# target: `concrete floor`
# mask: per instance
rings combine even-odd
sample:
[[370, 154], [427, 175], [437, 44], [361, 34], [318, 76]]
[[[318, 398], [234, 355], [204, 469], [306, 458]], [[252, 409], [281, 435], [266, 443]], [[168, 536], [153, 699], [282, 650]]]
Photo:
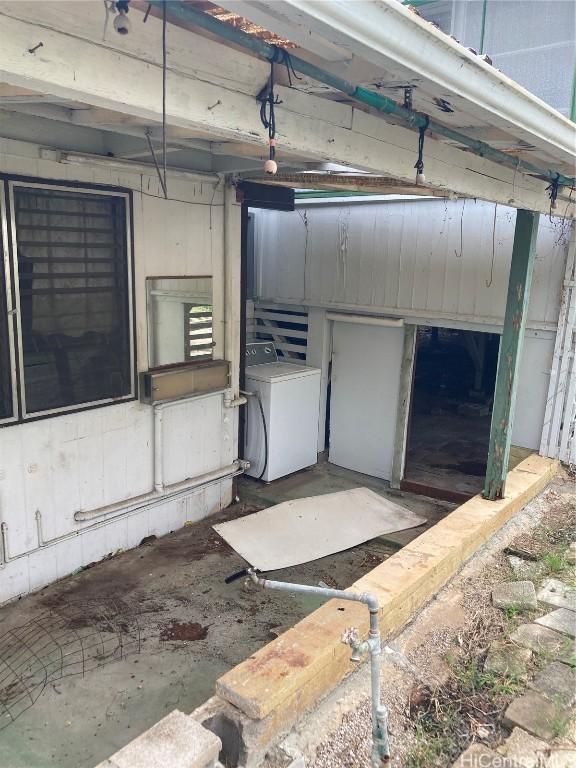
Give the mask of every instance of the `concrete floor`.
[[[312, 468], [267, 485], [244, 477], [238, 484], [239, 502], [220, 514], [95, 565], [0, 610], [0, 661], [30, 659], [24, 675], [28, 694], [17, 698], [18, 688], [0, 688], [0, 768], [92, 768], [174, 708], [189, 712], [212, 695], [215, 679], [318, 606], [321, 600], [288, 594], [246, 591], [241, 580], [227, 586], [223, 578], [246, 565], [211, 528], [213, 524], [281, 501], [365, 485], [427, 517], [429, 526], [453, 508], [451, 504], [388, 489], [388, 483], [321, 462]], [[381, 538], [333, 556], [271, 574], [273, 578], [316, 584], [321, 580], [337, 587], [346, 587], [421, 532], [423, 527]], [[13, 721], [5, 714], [7, 706], [17, 718]], [[60, 669], [64, 666], [71, 676], [61, 677]]]
[[442, 411], [430, 414], [418, 413], [413, 415], [405, 471], [405, 480], [416, 482], [429, 487], [460, 493], [465, 497], [472, 497], [482, 490], [485, 478], [491, 417], [489, 413], [477, 416]]
[[[421, 486], [422, 491], [447, 498], [453, 498], [461, 503], [482, 491], [485, 479], [491, 416], [487, 415], [469, 417], [463, 414], [442, 412], [437, 414], [415, 414], [412, 424], [403, 482]], [[512, 445], [509, 462], [509, 469], [513, 469], [518, 463], [533, 452], [529, 449]]]

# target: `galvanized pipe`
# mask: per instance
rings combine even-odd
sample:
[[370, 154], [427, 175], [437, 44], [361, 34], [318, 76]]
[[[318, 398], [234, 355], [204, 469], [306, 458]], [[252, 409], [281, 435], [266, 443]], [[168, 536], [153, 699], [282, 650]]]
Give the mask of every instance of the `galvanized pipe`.
[[342, 641], [351, 646], [353, 651], [352, 661], [360, 661], [363, 654], [370, 653], [371, 659], [372, 732], [373, 741], [372, 752], [372, 768], [380, 768], [389, 762], [390, 756], [387, 723], [387, 711], [380, 701], [380, 669], [381, 639], [379, 627], [379, 603], [377, 598], [369, 593], [357, 593], [334, 589], [271, 580], [259, 577], [254, 569], [248, 569], [248, 575], [251, 582], [264, 588], [304, 594], [312, 594], [323, 597], [364, 603], [370, 611], [370, 629], [367, 639], [363, 641], [359, 639], [356, 630], [350, 629], [343, 634]]
[[[347, 95], [356, 100], [384, 114], [390, 114], [400, 118], [413, 130], [426, 126], [431, 133], [436, 133], [469, 149], [475, 154], [506, 166], [518, 172], [531, 174], [549, 181], [556, 180], [562, 186], [575, 186], [576, 179], [558, 173], [552, 169], [545, 169], [531, 163], [517, 159], [485, 143], [430, 119], [425, 115], [406, 108], [389, 98], [348, 81], [321, 68], [289, 52], [290, 62], [294, 70]], [[184, 6], [178, 0], [149, 0], [151, 5], [161, 8], [166, 5], [169, 15], [192, 24], [245, 49], [270, 62], [282, 63], [285, 59], [286, 54], [284, 50], [266, 42], [189, 5]]]

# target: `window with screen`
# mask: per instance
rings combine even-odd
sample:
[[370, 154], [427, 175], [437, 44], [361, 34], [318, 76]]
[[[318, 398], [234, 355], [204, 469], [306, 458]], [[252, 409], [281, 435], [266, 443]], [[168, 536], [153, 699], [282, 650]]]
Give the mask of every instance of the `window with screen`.
[[12, 261], [18, 322], [16, 343], [20, 375], [21, 414], [24, 418], [47, 413], [114, 401], [133, 396], [133, 364], [131, 306], [131, 269], [128, 230], [128, 196], [121, 194], [11, 182], [9, 186], [12, 218]]

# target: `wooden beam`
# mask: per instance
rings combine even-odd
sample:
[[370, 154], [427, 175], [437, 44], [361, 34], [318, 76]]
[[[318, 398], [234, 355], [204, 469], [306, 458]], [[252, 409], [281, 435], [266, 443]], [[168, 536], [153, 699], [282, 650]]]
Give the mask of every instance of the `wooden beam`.
[[[157, 122], [161, 113], [162, 71], [158, 63], [105, 47], [100, 40], [87, 40], [31, 22], [8, 17], [0, 12], [0, 34], [3, 40], [0, 75], [4, 82], [104, 109], [115, 110], [145, 121]], [[409, 181], [413, 181], [417, 142], [417, 133], [354, 108], [287, 88], [277, 87], [282, 104], [277, 113], [278, 135], [278, 155], [304, 155]], [[205, 131], [217, 139], [266, 146], [268, 137], [261, 123], [254, 97], [261, 87], [262, 62], [212, 42], [203, 62], [197, 62], [197, 48], [203, 39], [187, 32], [186, 64], [175, 51], [171, 54], [168, 74], [167, 123], [184, 129]], [[521, 174], [430, 137], [426, 140], [425, 161], [426, 177], [431, 186], [516, 207], [544, 211], [550, 210], [546, 182]], [[253, 67], [252, 94], [247, 94], [231, 81], [222, 85], [219, 63], [232, 57], [245, 78]], [[44, 44], [41, 56], [22, 55], [39, 34]], [[202, 79], [190, 77], [192, 62], [203, 71]], [[574, 216], [574, 208], [571, 204], [563, 215]], [[84, 35], [94, 32], [84, 23]], [[150, 18], [146, 27], [159, 20]], [[63, 27], [67, 23], [64, 17], [59, 20]]]
[[492, 415], [487, 471], [483, 497], [493, 501], [504, 497], [516, 400], [517, 383], [521, 359], [534, 262], [539, 218], [539, 214], [520, 209], [517, 214], [508, 288], [507, 300], [503, 331], [501, 338]]
[[392, 472], [390, 487], [400, 489], [400, 484], [403, 479], [406, 459], [410, 412], [416, 351], [417, 325], [404, 325], [404, 333], [403, 354], [400, 373], [400, 389], [397, 415]]
[[281, 172], [274, 176], [258, 177], [249, 179], [258, 183], [303, 189], [324, 190], [341, 190], [350, 192], [369, 193], [377, 195], [409, 195], [446, 198], [454, 195], [444, 189], [402, 181], [392, 178], [373, 175], [318, 173], [291, 173]]

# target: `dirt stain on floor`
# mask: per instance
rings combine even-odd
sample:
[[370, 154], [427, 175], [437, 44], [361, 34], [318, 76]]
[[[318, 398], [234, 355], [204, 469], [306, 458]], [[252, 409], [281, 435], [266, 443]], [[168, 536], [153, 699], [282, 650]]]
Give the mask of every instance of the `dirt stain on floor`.
[[160, 639], [163, 641], [193, 641], [202, 640], [207, 638], [209, 626], [204, 626], [196, 622], [180, 622], [176, 620], [172, 620], [167, 625], [163, 627], [160, 633]]

